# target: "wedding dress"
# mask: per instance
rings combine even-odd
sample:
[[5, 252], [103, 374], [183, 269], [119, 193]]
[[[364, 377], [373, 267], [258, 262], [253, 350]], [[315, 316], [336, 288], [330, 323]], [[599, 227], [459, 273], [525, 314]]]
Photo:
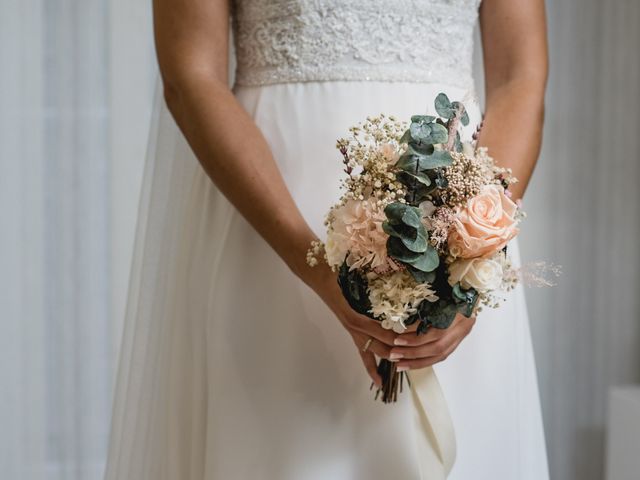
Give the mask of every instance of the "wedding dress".
[[[547, 480], [548, 476], [537, 383], [524, 296], [520, 288], [510, 293], [501, 309], [483, 311], [471, 333], [444, 363], [412, 373], [412, 384], [393, 405], [374, 401], [367, 375], [352, 340], [325, 305], [285, 265], [209, 180], [157, 94], [140, 210], [124, 336], [116, 391], [106, 480], [210, 480], [214, 479], [327, 480], [451, 479], [458, 480]], [[342, 166], [334, 141], [366, 116], [384, 113], [407, 119], [414, 114], [433, 112], [433, 99], [439, 91], [466, 103], [472, 120], [468, 136], [481, 117], [475, 100], [472, 73], [473, 32], [480, 0], [237, 0], [233, 6], [233, 32], [237, 61], [235, 96], [261, 129], [298, 206], [316, 233], [323, 237], [323, 216], [337, 198]], [[511, 253], [518, 258], [517, 243], [511, 242]]]

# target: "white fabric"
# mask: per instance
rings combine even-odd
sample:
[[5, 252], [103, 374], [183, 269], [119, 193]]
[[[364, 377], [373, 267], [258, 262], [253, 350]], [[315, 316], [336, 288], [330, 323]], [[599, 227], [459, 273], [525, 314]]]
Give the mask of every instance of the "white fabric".
[[[280, 260], [217, 190], [203, 172], [163, 105], [157, 115], [145, 179], [123, 353], [117, 391], [107, 480], [254, 478], [277, 479], [441, 479], [422, 469], [425, 439], [412, 394], [405, 389], [397, 404], [387, 405], [373, 401], [367, 376], [350, 338], [320, 300], [286, 269]], [[439, 368], [446, 399], [451, 405], [460, 448], [451, 478], [512, 478], [522, 480], [545, 480], [547, 474], [534, 367], [521, 292], [499, 313], [488, 313], [461, 350]], [[323, 233], [322, 220], [330, 204], [337, 198], [341, 164], [333, 142], [354, 122], [382, 111], [403, 118], [430, 109], [434, 96], [443, 89], [453, 98], [464, 98], [466, 92], [432, 84], [365, 82], [308, 83], [236, 88], [236, 96], [264, 133], [297, 204], [318, 235]], [[471, 104], [472, 124], [478, 122], [478, 109]]]
[[234, 0], [234, 37], [238, 59], [237, 84], [248, 86], [293, 82], [331, 80], [363, 80], [425, 82], [439, 82], [470, 89], [472, 82], [473, 29], [477, 19], [480, 0], [322, 0]]

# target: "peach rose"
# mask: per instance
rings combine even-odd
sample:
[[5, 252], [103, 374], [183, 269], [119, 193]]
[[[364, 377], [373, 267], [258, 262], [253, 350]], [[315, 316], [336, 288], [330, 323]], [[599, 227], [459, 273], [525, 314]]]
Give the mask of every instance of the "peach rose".
[[449, 250], [452, 256], [464, 258], [487, 257], [504, 247], [518, 233], [517, 222], [514, 217], [517, 210], [517, 205], [505, 195], [504, 189], [498, 185], [486, 185], [477, 196], [468, 200], [466, 205], [457, 214], [448, 239]]

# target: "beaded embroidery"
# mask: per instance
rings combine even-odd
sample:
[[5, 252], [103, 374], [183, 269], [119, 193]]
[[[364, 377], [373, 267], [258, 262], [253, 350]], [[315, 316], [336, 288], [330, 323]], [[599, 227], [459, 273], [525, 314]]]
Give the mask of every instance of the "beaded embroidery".
[[480, 0], [235, 0], [233, 7], [233, 29], [237, 60], [236, 82], [240, 85], [253, 86], [290, 82], [347, 80], [435, 82], [467, 88], [472, 85], [473, 30], [477, 19]]

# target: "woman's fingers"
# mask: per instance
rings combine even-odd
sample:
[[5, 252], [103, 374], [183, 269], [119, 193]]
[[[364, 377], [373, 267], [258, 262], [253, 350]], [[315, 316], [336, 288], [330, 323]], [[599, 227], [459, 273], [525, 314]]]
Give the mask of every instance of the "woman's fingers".
[[403, 371], [413, 369], [418, 369], [428, 367], [445, 360], [454, 352], [458, 345], [464, 337], [461, 337], [446, 347], [438, 348], [439, 353], [431, 356], [416, 358], [410, 358], [399, 360], [398, 359], [397, 366], [398, 371]]
[[384, 344], [377, 339], [373, 339], [369, 346], [368, 350], [376, 354], [379, 358], [390, 359], [390, 355], [391, 353], [392, 347]]
[[435, 341], [445, 335], [447, 329], [441, 329], [430, 327], [425, 334], [417, 334], [416, 331], [407, 331], [397, 336], [397, 337], [394, 341], [394, 345], [401, 346], [407, 346], [412, 347], [427, 344]]
[[394, 344], [394, 340], [399, 335], [391, 330], [384, 329], [378, 321], [354, 313], [354, 315], [349, 317], [347, 320], [348, 325], [352, 328], [377, 340], [386, 345], [393, 346]]
[[403, 370], [410, 369], [422, 368], [433, 365], [444, 360], [455, 351], [464, 338], [468, 335], [475, 320], [471, 322], [459, 322], [454, 326], [448, 328], [446, 335], [435, 341], [420, 347], [395, 347], [391, 350], [390, 359], [397, 361], [397, 367]]
[[460, 314], [459, 313], [449, 327], [445, 329], [441, 329], [433, 327], [429, 328], [425, 334], [418, 335], [413, 331], [409, 330], [399, 335], [395, 340], [394, 345], [401, 346], [413, 347], [427, 344], [443, 338], [453, 329], [460, 324], [465, 324], [470, 329], [475, 322], [475, 317], [466, 317]]
[[377, 365], [375, 357], [373, 353], [369, 351], [365, 352], [360, 351], [363, 363], [369, 375], [376, 386], [381, 387], [382, 383], [381, 377], [377, 372]]
[[414, 347], [394, 347], [389, 354], [389, 359], [397, 361], [404, 358], [411, 359], [440, 356], [452, 345], [454, 340], [448, 336], [426, 344]]

